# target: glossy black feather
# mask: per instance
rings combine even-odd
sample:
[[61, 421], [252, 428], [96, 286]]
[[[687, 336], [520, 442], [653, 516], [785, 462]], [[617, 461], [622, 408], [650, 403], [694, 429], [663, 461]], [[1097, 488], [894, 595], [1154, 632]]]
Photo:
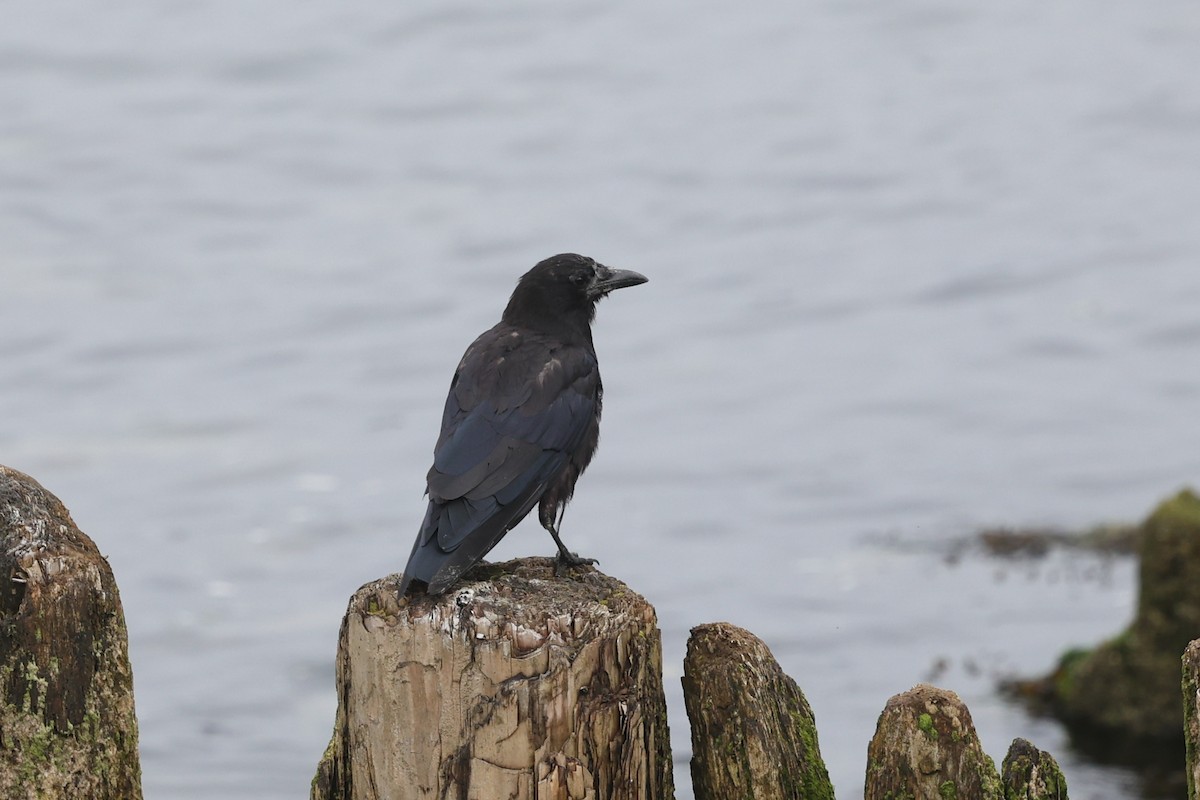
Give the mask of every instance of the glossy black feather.
[[613, 289], [646, 281], [635, 273], [614, 271], [581, 256], [567, 254], [542, 261], [520, 280], [500, 323], [473, 341], [457, 367], [447, 398], [433, 464], [427, 475], [428, 508], [400, 585], [402, 595], [413, 580], [425, 581], [431, 594], [447, 589], [540, 502], [542, 523], [549, 528], [573, 494], [575, 482], [592, 458], [598, 442], [602, 386], [590, 328], [596, 301]]

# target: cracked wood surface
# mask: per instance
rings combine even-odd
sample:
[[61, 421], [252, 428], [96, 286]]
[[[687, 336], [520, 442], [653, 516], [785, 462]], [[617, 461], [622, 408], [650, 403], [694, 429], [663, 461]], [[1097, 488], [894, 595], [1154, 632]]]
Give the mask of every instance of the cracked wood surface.
[[398, 601], [395, 575], [364, 585], [351, 599], [339, 636], [337, 663], [338, 710], [333, 736], [312, 784], [312, 800], [411, 800], [431, 798], [525, 798], [543, 800], [665, 800], [673, 797], [669, 743], [661, 673], [661, 642], [653, 607], [624, 584], [591, 568], [575, 568], [569, 577], [555, 577], [552, 560], [530, 558], [474, 569], [457, 588], [435, 598], [420, 594]]

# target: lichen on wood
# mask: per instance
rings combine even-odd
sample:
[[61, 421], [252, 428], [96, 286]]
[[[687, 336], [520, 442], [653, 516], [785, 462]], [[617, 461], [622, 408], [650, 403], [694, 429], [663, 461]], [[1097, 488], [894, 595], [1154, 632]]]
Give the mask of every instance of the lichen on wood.
[[136, 800], [141, 797], [138, 737], [124, 619], [117, 587], [111, 569], [90, 538], [80, 531], [61, 502], [29, 476], [0, 465], [0, 796], [10, 800], [49, 800], [87, 798], [94, 800]]
[[411, 798], [482, 798], [666, 800], [673, 797], [669, 740], [661, 675], [661, 641], [653, 608], [624, 584], [591, 568], [575, 568], [570, 576], [557, 577], [551, 559], [525, 559], [473, 569], [456, 589], [436, 598], [421, 594], [398, 600], [396, 575], [364, 585], [351, 599], [340, 631], [337, 660], [338, 711], [331, 741], [312, 784], [313, 800], [407, 800]]
[[892, 697], [879, 718], [876, 732], [869, 745], [864, 797], [868, 800], [1001, 800], [1003, 796], [1000, 780], [992, 760], [982, 749], [968, 709], [955, 693], [926, 684], [919, 684], [911, 690]]
[[784, 673], [766, 645], [749, 631], [727, 623], [715, 623], [693, 627], [685, 658], [683, 684], [685, 703], [691, 726], [693, 753], [691, 764], [693, 789], [697, 800], [725, 800], [729, 798], [753, 798], [757, 800], [832, 800], [834, 792], [819, 749], [813, 712], [797, 683]]

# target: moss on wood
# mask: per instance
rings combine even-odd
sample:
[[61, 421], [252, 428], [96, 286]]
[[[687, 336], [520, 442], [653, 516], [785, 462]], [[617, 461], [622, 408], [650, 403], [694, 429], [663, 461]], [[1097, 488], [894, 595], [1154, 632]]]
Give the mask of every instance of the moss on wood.
[[1070, 651], [1062, 658], [1050, 684], [1052, 706], [1066, 722], [1093, 737], [1108, 737], [1116, 749], [1133, 749], [1139, 745], [1175, 749], [1181, 738], [1183, 714], [1179, 699], [1179, 658], [1200, 629], [1200, 499], [1188, 489], [1161, 503], [1140, 527], [1139, 597], [1135, 619], [1127, 629], [1089, 651]]
[[683, 688], [691, 728], [693, 749], [691, 765], [693, 787], [697, 800], [713, 800], [729, 798], [833, 800], [833, 789], [819, 750], [814, 713], [796, 682], [784, 673], [765, 644], [750, 632], [724, 622], [698, 626], [692, 630], [684, 665]]
[[1067, 785], [1062, 772], [1052, 755], [1040, 750], [1026, 740], [1019, 738], [1012, 742], [1002, 765], [1002, 779], [1005, 800], [1068, 800]]

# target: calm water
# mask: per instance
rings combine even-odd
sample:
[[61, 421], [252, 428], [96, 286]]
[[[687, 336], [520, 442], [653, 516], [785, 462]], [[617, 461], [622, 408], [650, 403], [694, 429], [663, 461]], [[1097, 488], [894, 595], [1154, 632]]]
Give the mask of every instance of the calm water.
[[[663, 624], [680, 796], [687, 798], [687, 726], [677, 681], [689, 627], [729, 619], [761, 635], [810, 697], [839, 798], [860, 796], [868, 740], [887, 697], [931, 676], [967, 699], [987, 748], [998, 761], [1018, 734], [1057, 754], [1077, 798], [1131, 798], [1132, 776], [1079, 761], [1055, 724], [1030, 719], [994, 695], [996, 676], [1048, 668], [1062, 647], [1112, 635], [1131, 615], [1133, 565], [1073, 555], [1015, 567], [975, 558], [947, 564], [945, 545], [985, 523], [1081, 525], [1140, 516], [1183, 483], [1199, 483], [1200, 332], [1200, 16], [1193, 1], [979, 4], [922, 1], [901, 8], [853, 2], [757, 3], [406, 4], [365, 9], [334, 2], [9, 4], [0, 40], [0, 462], [30, 472], [61, 497], [110, 559], [121, 586], [131, 638], [148, 798], [292, 798], [304, 796], [335, 714], [332, 662], [344, 602], [361, 583], [401, 568], [423, 511], [422, 489], [450, 371], [467, 343], [496, 319], [516, 277], [540, 257], [570, 249], [649, 274], [652, 283], [604, 302], [596, 329], [607, 389], [603, 447], [566, 519], [565, 540], [654, 601]], [[526, 522], [495, 555], [551, 554], [548, 536]]]

